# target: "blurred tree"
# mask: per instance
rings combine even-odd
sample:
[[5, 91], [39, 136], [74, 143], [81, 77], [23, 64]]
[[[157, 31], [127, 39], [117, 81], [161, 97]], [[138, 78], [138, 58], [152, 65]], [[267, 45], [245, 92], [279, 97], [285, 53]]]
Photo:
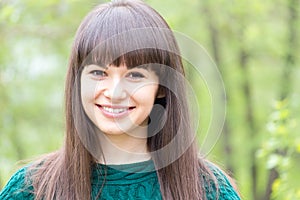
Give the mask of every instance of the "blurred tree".
[[[220, 30], [219, 26], [220, 26], [217, 21], [213, 14], [212, 7], [214, 7], [214, 3], [207, 1], [203, 1], [202, 5], [202, 9], [199, 11], [204, 14], [205, 14], [205, 18], [208, 28], [208, 32], [210, 36], [211, 48], [213, 59], [216, 64], [221, 72], [223, 79], [225, 83], [225, 84], [229, 81], [226, 79], [230, 79], [229, 74], [225, 74], [228, 72], [224, 69], [224, 62], [223, 58], [222, 51], [221, 49], [224, 48], [221, 41], [220, 34]], [[226, 168], [229, 172], [234, 174], [234, 169], [232, 165], [232, 145], [230, 141], [232, 131], [230, 129], [228, 122], [228, 117], [225, 121], [223, 129], [223, 147], [225, 154], [226, 157], [225, 162]], [[230, 95], [227, 95], [226, 99], [228, 103], [229, 101], [230, 103]]]
[[[267, 189], [265, 194], [264, 199], [270, 199], [279, 200], [281, 199], [292, 200], [300, 198], [300, 188], [298, 168], [294, 166], [300, 166], [300, 137], [297, 130], [299, 130], [299, 121], [300, 119], [292, 109], [291, 103], [286, 99], [282, 101], [275, 102], [274, 107], [274, 111], [271, 113], [269, 121], [267, 125], [268, 136], [266, 138], [257, 154], [258, 157], [267, 161], [265, 166], [271, 172], [276, 173], [276, 177], [274, 174], [269, 174], [269, 180]], [[297, 116], [297, 118], [293, 117]]]
[[285, 65], [283, 69], [283, 73], [281, 81], [280, 95], [280, 99], [282, 100], [286, 98], [291, 94], [292, 84], [292, 72], [293, 70], [296, 66], [296, 58], [299, 54], [300, 51], [299, 46], [299, 38], [298, 38], [300, 34], [298, 30], [297, 24], [299, 24], [299, 16], [298, 16], [300, 11], [299, 9], [300, 5], [299, 0], [288, 0], [287, 5], [288, 15], [286, 21], [287, 27], [285, 28], [289, 31], [287, 31], [287, 39], [286, 44], [288, 45], [285, 45], [286, 53], [284, 56]]

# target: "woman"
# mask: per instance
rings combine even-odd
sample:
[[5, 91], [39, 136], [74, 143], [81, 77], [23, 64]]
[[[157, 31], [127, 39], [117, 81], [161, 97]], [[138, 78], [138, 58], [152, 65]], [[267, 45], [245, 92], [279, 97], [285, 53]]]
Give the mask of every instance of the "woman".
[[175, 39], [166, 22], [157, 12], [141, 1], [121, 0], [116, 0], [109, 3], [103, 4], [91, 11], [85, 18], [78, 29], [72, 49], [67, 75], [65, 93], [66, 125], [66, 134], [64, 146], [56, 152], [50, 154], [20, 170], [14, 175], [0, 194], [0, 199], [166, 199], [239, 199], [237, 193], [225, 174], [212, 164], [199, 157], [195, 142], [192, 128], [190, 124], [181, 57]]

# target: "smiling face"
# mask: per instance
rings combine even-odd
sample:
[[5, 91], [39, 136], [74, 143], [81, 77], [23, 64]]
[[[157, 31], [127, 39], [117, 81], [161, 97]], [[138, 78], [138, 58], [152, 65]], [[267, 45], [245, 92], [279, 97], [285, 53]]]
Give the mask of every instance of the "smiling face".
[[114, 135], [126, 133], [131, 134], [137, 130], [144, 130], [142, 132], [138, 131], [139, 137], [146, 137], [147, 131], [146, 125], [148, 124], [148, 117], [153, 107], [154, 101], [157, 95], [159, 79], [157, 75], [149, 69], [135, 67], [129, 70], [125, 65], [117, 66], [102, 67], [95, 65], [88, 65], [83, 69], [81, 77], [81, 96], [83, 107], [87, 115], [91, 120], [100, 130], [106, 134], [114, 134]]

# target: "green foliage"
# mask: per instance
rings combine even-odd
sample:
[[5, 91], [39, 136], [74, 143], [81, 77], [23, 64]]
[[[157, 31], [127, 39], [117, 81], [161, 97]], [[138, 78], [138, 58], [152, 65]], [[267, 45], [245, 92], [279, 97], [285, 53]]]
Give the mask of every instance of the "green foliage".
[[262, 144], [262, 146], [257, 153], [258, 158], [266, 160], [266, 165], [264, 166], [268, 169], [275, 169], [278, 171], [279, 175], [272, 185], [272, 199], [289, 200], [300, 199], [300, 185], [299, 181], [300, 175], [298, 172], [299, 168], [296, 166], [300, 166], [300, 137], [299, 132], [300, 128], [299, 126], [300, 118], [293, 112], [288, 100], [286, 98], [285, 100], [276, 102], [274, 106], [274, 110], [271, 115], [267, 127], [268, 134], [265, 141]]
[[1, 153], [0, 158], [0, 188], [5, 182], [17, 167], [15, 163], [20, 160], [29, 159], [44, 153], [52, 151], [60, 147], [62, 143], [64, 130], [63, 103], [64, 80], [71, 41], [79, 22], [87, 10], [91, 8], [91, 4], [86, 4], [82, 5], [77, 2], [71, 1], [39, 1], [26, 0], [22, 1], [0, 1], [0, 36], [1, 40], [0, 57], [0, 146]]

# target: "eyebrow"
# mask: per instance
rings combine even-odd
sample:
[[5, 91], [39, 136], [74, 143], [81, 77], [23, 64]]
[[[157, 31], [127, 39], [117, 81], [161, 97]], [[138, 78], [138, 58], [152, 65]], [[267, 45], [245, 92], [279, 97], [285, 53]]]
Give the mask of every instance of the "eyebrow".
[[127, 66], [128, 71], [129, 70], [136, 69], [143, 69], [147, 71], [151, 71], [152, 70], [148, 68], [150, 67], [136, 66], [134, 67], [132, 67], [128, 68]]
[[109, 68], [106, 66], [102, 66], [94, 64], [92, 64], [84, 66], [84, 68], [95, 67], [101, 68], [106, 70]]

